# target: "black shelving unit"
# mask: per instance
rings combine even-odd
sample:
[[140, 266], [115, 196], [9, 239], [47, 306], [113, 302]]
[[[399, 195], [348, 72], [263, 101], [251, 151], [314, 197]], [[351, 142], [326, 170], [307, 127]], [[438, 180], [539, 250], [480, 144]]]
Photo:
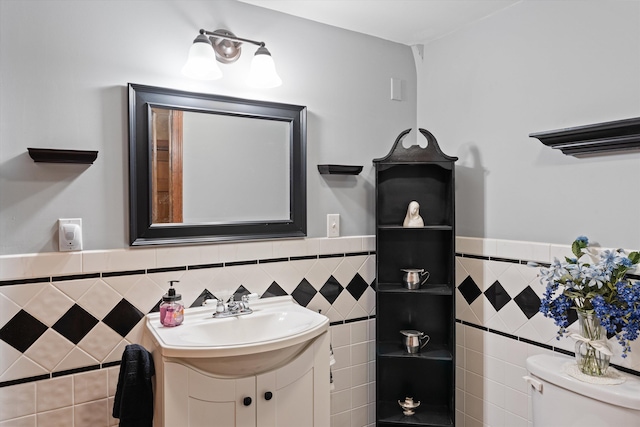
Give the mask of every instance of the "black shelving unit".
[[[455, 422], [455, 302], [454, 293], [455, 255], [454, 168], [457, 158], [445, 155], [440, 149], [434, 136], [428, 130], [418, 129], [427, 140], [426, 148], [414, 145], [404, 149], [401, 142], [411, 129], [399, 134], [388, 156], [374, 160], [376, 183], [376, 371], [376, 414], [378, 426], [453, 426]], [[419, 330], [430, 336], [430, 341], [419, 353], [409, 354], [403, 345], [401, 331], [406, 329]], [[419, 289], [409, 290], [402, 285], [403, 268], [423, 268], [430, 272], [430, 277]], [[409, 228], [402, 226], [409, 203], [415, 200], [420, 204], [420, 213], [425, 227]], [[407, 396], [421, 402], [414, 415], [404, 416], [398, 401], [404, 401]]]

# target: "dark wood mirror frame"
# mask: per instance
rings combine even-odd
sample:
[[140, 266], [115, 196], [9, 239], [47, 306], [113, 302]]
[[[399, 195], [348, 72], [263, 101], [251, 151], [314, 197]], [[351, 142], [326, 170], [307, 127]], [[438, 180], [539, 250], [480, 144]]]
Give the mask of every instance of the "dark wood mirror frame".
[[[306, 237], [306, 107], [302, 106], [251, 100], [134, 84], [129, 84], [129, 214], [130, 231], [129, 240], [131, 246], [198, 243], [222, 241]], [[152, 220], [151, 167], [151, 117], [150, 110], [155, 107], [218, 114], [257, 119], [284, 121], [290, 123], [289, 147], [290, 163], [289, 179], [290, 187], [289, 219], [273, 221], [226, 222], [154, 224]]]

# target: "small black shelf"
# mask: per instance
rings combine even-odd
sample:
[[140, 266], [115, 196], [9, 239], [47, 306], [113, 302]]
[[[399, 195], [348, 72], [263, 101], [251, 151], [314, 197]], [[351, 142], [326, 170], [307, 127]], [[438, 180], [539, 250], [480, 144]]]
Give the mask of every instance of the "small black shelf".
[[418, 289], [412, 290], [406, 288], [399, 283], [377, 283], [377, 292], [384, 293], [413, 294], [447, 295], [452, 295], [453, 291], [451, 286], [446, 284], [431, 284], [427, 282]]
[[320, 174], [346, 175], [358, 175], [362, 170], [364, 166], [350, 165], [346, 165], [324, 164], [320, 164], [317, 166]]
[[555, 130], [532, 133], [528, 137], [536, 138], [545, 145], [555, 149], [560, 149], [564, 154], [581, 157], [622, 152], [635, 152], [640, 151], [640, 117], [626, 119]]
[[35, 162], [58, 163], [93, 164], [97, 157], [99, 151], [81, 150], [59, 149], [28, 148], [29, 155]]
[[449, 350], [443, 345], [429, 343], [418, 353], [411, 354], [405, 351], [402, 347], [399, 339], [397, 342], [380, 342], [378, 346], [378, 356], [382, 358], [396, 358], [419, 359], [445, 361], [453, 362], [453, 356], [450, 350]]
[[415, 410], [415, 414], [410, 416], [405, 416], [397, 401], [395, 402], [382, 402], [380, 405], [380, 413], [378, 417], [378, 425], [387, 425], [391, 426], [408, 425], [449, 426], [455, 425], [451, 416], [452, 410], [446, 406], [436, 405], [429, 405], [424, 402]]
[[379, 225], [377, 228], [381, 230], [399, 230], [415, 232], [418, 231], [450, 231], [454, 228], [449, 225], [429, 225], [421, 227], [405, 227], [401, 225]]

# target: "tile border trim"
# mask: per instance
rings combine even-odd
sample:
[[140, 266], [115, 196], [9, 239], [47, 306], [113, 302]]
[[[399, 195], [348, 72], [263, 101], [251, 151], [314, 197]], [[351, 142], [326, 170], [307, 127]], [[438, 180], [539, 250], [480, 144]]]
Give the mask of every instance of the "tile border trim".
[[119, 271], [91, 273], [81, 273], [69, 275], [53, 276], [47, 276], [31, 278], [0, 280], [0, 286], [6, 286], [28, 284], [79, 280], [95, 278], [109, 278], [123, 276], [140, 275], [176, 271], [181, 271], [249, 265], [266, 264], [270, 263], [332, 258], [375, 255], [376, 251], [360, 251], [356, 252], [349, 252], [329, 254], [323, 254], [304, 256], [296, 256], [275, 258], [235, 261], [207, 264], [166, 267]]
[[[211, 264], [180, 266], [164, 268], [153, 268], [133, 270], [95, 273], [81, 273], [77, 274], [18, 279], [0, 280], [0, 286], [4, 286], [87, 279], [149, 274], [165, 271], [191, 270], [250, 264], [264, 264], [274, 262], [282, 262], [340, 257], [375, 255], [376, 251], [359, 251], [340, 253], [297, 256], [241, 261], [222, 262]], [[111, 362], [35, 376], [22, 378], [0, 382], [0, 388], [15, 385], [38, 381], [95, 370], [104, 369], [121, 365], [120, 361]], [[545, 349], [573, 357], [574, 353], [561, 348], [555, 347], [476, 324], [456, 319], [457, 323]], [[488, 256], [456, 252], [454, 257], [461, 258], [469, 258], [490, 261], [503, 262], [526, 265], [534, 264], [541, 267], [550, 265], [548, 263], [511, 258]], [[333, 326], [375, 319], [375, 315], [332, 322], [329, 326]], [[614, 364], [610, 364], [620, 371], [636, 376], [640, 376], [640, 372]], [[640, 274], [627, 274], [632, 280], [640, 280]]]
[[[23, 384], [33, 382], [45, 380], [92, 371], [109, 368], [121, 365], [121, 361], [113, 361], [100, 364], [60, 371], [50, 373], [31, 377], [22, 378], [0, 382], [0, 388]], [[375, 319], [375, 315], [352, 319], [348, 319], [343, 321], [331, 322], [329, 327], [338, 325], [355, 323], [365, 321], [372, 319]]]
[[[505, 337], [506, 338], [532, 345], [558, 353], [573, 357], [575, 357], [575, 353], [561, 348], [538, 342], [532, 340], [507, 333], [458, 319], [456, 319], [456, 323], [457, 323], [487, 332]], [[638, 371], [615, 364], [611, 363], [610, 365], [620, 371], [636, 376], [640, 376], [640, 371]]]
[[[182, 271], [252, 264], [261, 264], [327, 258], [327, 256], [319, 255], [285, 257], [256, 260], [238, 261], [209, 264], [171, 267], [96, 273], [83, 273], [71, 275], [42, 277], [0, 281], [0, 286], [18, 285], [48, 282], [78, 280], [93, 278], [125, 276], [149, 274], [170, 271]], [[48, 379], [90, 371], [108, 368], [121, 365], [121, 361], [113, 361], [104, 363], [45, 374], [0, 382], [0, 388]], [[328, 257], [336, 258], [354, 256], [375, 255], [375, 251], [358, 251], [332, 254]], [[364, 321], [375, 318], [375, 315], [332, 322], [330, 326]]]
[[371, 315], [369, 316], [365, 316], [357, 318], [343, 320], [341, 321], [335, 321], [330, 323], [330, 326], [335, 326], [354, 323], [356, 322], [365, 321], [373, 319], [377, 318], [376, 317], [375, 315]]
[[[533, 345], [541, 348], [573, 357], [575, 357], [575, 353], [561, 348], [538, 342], [528, 339], [476, 324], [458, 319], [455, 322], [468, 326], [505, 337], [514, 340]], [[541, 262], [518, 259], [470, 254], [456, 252], [456, 258], [468, 258], [489, 261], [504, 262], [530, 266], [535, 267], [549, 267], [550, 264]], [[611, 365], [620, 371], [636, 376], [640, 376], [640, 371], [635, 370], [611, 363]], [[634, 280], [640, 280], [640, 274], [627, 274], [628, 277]]]

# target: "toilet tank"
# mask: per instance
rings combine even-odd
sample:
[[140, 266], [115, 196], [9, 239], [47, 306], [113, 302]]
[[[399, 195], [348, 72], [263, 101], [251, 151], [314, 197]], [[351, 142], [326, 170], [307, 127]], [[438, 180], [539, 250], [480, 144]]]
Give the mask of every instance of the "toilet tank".
[[523, 378], [530, 384], [531, 416], [534, 427], [610, 427], [640, 426], [640, 378], [632, 375], [622, 374], [626, 379], [624, 383], [615, 385], [598, 385], [581, 381], [565, 373], [563, 367], [567, 363], [575, 363], [575, 359], [569, 357], [548, 355], [530, 356], [527, 360], [527, 368], [529, 375]]

